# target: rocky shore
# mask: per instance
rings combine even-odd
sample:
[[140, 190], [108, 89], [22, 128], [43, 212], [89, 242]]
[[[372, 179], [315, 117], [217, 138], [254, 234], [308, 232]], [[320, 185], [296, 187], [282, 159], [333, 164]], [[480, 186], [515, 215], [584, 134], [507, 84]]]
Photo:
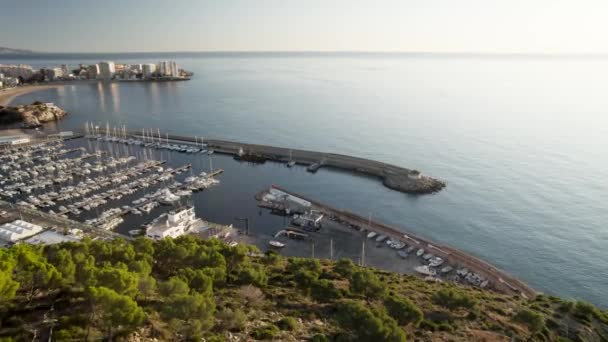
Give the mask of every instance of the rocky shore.
[[43, 103], [38, 101], [29, 105], [9, 106], [6, 107], [0, 106], [0, 124], [10, 124], [20, 122], [22, 122], [23, 127], [28, 128], [33, 128], [41, 126], [42, 123], [56, 121], [64, 117], [69, 113], [51, 103]]

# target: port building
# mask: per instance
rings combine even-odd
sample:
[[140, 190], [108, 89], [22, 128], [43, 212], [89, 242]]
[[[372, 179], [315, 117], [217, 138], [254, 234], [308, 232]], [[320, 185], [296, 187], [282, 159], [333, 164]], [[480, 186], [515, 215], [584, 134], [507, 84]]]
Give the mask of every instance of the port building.
[[16, 145], [28, 143], [30, 142], [30, 139], [26, 136], [3, 136], [5, 137], [0, 137], [0, 146], [11, 145]]
[[4, 224], [0, 226], [0, 238], [6, 242], [10, 242], [12, 243], [31, 236], [36, 234], [42, 231], [43, 229], [41, 226], [20, 220], [17, 220], [12, 222]]

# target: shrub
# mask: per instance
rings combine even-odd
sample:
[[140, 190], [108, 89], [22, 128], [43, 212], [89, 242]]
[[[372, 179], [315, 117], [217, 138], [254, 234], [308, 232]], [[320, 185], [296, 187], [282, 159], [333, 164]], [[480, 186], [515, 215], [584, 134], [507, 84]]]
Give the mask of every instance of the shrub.
[[256, 306], [260, 304], [264, 301], [265, 297], [262, 291], [258, 288], [251, 285], [247, 285], [240, 288], [239, 292], [241, 299], [245, 300], [245, 304], [249, 306]]
[[312, 342], [329, 342], [329, 340], [325, 335], [321, 334], [316, 334], [309, 340]]
[[251, 334], [251, 337], [258, 340], [268, 340], [273, 338], [279, 333], [279, 329], [274, 325], [270, 324], [262, 327], [259, 327], [253, 330]]
[[333, 271], [338, 274], [344, 278], [348, 278], [355, 272], [356, 268], [356, 267], [352, 260], [346, 258], [342, 258], [337, 261], [333, 267]]
[[595, 313], [595, 309], [596, 310], [594, 306], [590, 304], [585, 302], [579, 301], [574, 306], [574, 310], [573, 312], [575, 316], [585, 321], [586, 321], [590, 322]]
[[219, 311], [216, 317], [220, 320], [219, 326], [223, 329], [231, 331], [240, 331], [244, 328], [247, 318], [245, 314], [242, 310], [238, 309], [233, 310], [226, 308], [220, 311]]
[[291, 317], [283, 317], [275, 324], [282, 330], [287, 330], [291, 331], [296, 330], [299, 324], [297, 320], [295, 318]]
[[362, 295], [368, 298], [379, 298], [383, 297], [386, 292], [386, 288], [384, 284], [378, 279], [374, 273], [368, 270], [363, 270], [354, 273], [350, 282], [350, 291], [353, 293]]
[[406, 341], [406, 336], [404, 332], [391, 317], [382, 312], [378, 312], [372, 311], [359, 302], [355, 301], [344, 301], [338, 307], [338, 311], [336, 317], [337, 322], [344, 328], [354, 335], [352, 340], [365, 341]]
[[323, 302], [330, 302], [341, 298], [342, 294], [340, 290], [334, 286], [333, 282], [324, 279], [314, 281], [311, 287], [311, 295], [315, 300]]
[[530, 337], [534, 336], [543, 329], [545, 325], [543, 317], [539, 314], [531, 310], [527, 309], [519, 310], [513, 318], [514, 321], [525, 325], [530, 332]]
[[433, 302], [437, 304], [452, 310], [460, 308], [471, 309], [477, 305], [477, 301], [473, 298], [461, 292], [454, 289], [441, 289], [433, 295]]
[[406, 325], [411, 323], [415, 326], [419, 325], [423, 318], [423, 313], [418, 306], [417, 306], [407, 298], [390, 296], [384, 300], [384, 304], [390, 316], [394, 318], [400, 325]]

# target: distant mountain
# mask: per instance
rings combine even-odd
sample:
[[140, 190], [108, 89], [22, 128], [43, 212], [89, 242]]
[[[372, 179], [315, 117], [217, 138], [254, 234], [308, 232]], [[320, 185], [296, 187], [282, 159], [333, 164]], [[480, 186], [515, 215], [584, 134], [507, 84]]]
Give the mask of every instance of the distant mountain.
[[0, 55], [11, 54], [31, 54], [35, 53], [34, 51], [21, 49], [15, 49], [11, 48], [3, 47], [0, 46]]

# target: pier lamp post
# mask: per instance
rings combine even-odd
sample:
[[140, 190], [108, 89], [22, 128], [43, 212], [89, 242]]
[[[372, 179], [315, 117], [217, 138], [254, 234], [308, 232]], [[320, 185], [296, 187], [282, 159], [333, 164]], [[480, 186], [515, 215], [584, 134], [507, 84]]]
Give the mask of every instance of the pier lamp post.
[[235, 217], [234, 220], [239, 221], [244, 221], [245, 223], [245, 235], [249, 235], [249, 219], [246, 217]]

